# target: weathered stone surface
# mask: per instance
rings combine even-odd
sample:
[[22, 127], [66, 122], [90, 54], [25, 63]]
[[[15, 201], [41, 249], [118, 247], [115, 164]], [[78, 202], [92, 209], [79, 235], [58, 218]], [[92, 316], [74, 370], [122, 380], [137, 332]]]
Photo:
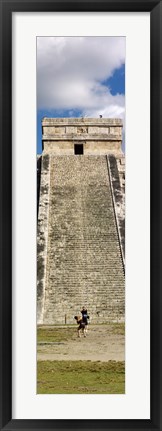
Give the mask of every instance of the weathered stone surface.
[[51, 153], [56, 155], [60, 155], [64, 154], [69, 155], [74, 155], [74, 145], [80, 143], [84, 144], [83, 145], [83, 154], [88, 155], [93, 155], [93, 154], [97, 155], [110, 154], [119, 155], [121, 151], [121, 141], [108, 141], [108, 139], [100, 141], [99, 139], [92, 139], [88, 141], [87, 142], [85, 138], [82, 134], [81, 139], [76, 139], [76, 136], [73, 140], [71, 136], [71, 138], [67, 140], [54, 140], [53, 136], [52, 135], [51, 140], [48, 140], [44, 141], [44, 153]]
[[46, 266], [47, 252], [48, 230], [48, 224], [49, 202], [49, 198], [50, 176], [50, 162], [49, 155], [43, 155], [41, 159], [41, 171], [40, 190], [39, 209], [38, 213], [37, 236], [37, 322], [41, 324], [43, 320], [44, 304], [45, 300], [45, 296]]
[[[78, 118], [50, 119], [44, 118], [42, 122], [42, 126], [43, 132], [42, 140], [43, 148], [45, 152], [55, 151], [56, 154], [59, 154], [62, 149], [63, 144], [66, 150], [66, 154], [71, 154], [72, 150], [74, 155], [74, 141], [82, 141], [84, 148], [84, 154], [91, 154], [94, 149], [97, 155], [97, 149], [96, 143], [97, 143], [99, 152], [98, 154], [104, 154], [121, 150], [122, 134], [122, 121], [118, 119], [104, 119]], [[57, 141], [57, 146], [55, 145], [55, 141]]]
[[40, 188], [41, 172], [41, 156], [38, 155], [37, 158], [37, 216], [38, 218], [39, 204], [40, 192]]
[[82, 304], [86, 304], [94, 321], [105, 322], [115, 320], [123, 320], [124, 314], [124, 275], [116, 226], [109, 182], [106, 157], [96, 156], [51, 156], [50, 177], [50, 194], [48, 240], [46, 282], [46, 289], [43, 319], [43, 324], [64, 323], [66, 313], [67, 323], [73, 323], [73, 316], [79, 311]]
[[121, 247], [121, 251], [123, 262], [123, 266], [125, 269], [125, 190], [123, 190], [122, 184], [120, 178], [120, 174], [118, 168], [118, 164], [120, 159], [118, 159], [118, 163], [117, 164], [117, 159], [112, 155], [108, 155], [110, 156], [107, 156], [109, 172], [111, 188], [114, 206], [116, 218], [117, 227], [119, 236], [119, 240]]
[[44, 117], [42, 120], [42, 126], [52, 126], [50, 125], [57, 126], [62, 126], [67, 125], [65, 126], [78, 125], [87, 125], [91, 126], [93, 125], [94, 127], [103, 125], [108, 126], [114, 126], [118, 127], [121, 126], [122, 128], [122, 120], [118, 118], [114, 119], [116, 118], [86, 118], [82, 117], [76, 118], [52, 118]]
[[[45, 324], [65, 323], [65, 314], [67, 323], [74, 323], [73, 316], [78, 313], [82, 306], [86, 305], [93, 321], [103, 323], [109, 321], [124, 321], [125, 295], [124, 264], [125, 213], [124, 208], [125, 169], [124, 158], [121, 149], [121, 141], [122, 121], [117, 119], [48, 119], [44, 118], [42, 123], [43, 127], [44, 151], [42, 156], [38, 226], [38, 323]], [[74, 155], [74, 146], [81, 142], [84, 147], [84, 155]], [[61, 130], [57, 134], [56, 129]]]
[[59, 127], [55, 126], [53, 127], [47, 126], [49, 127], [44, 126], [43, 128], [43, 132], [46, 136], [46, 134], [48, 135], [53, 134], [51, 135], [56, 134], [56, 135], [60, 134], [61, 134], [61, 135], [66, 133], [66, 128], [64, 127]]

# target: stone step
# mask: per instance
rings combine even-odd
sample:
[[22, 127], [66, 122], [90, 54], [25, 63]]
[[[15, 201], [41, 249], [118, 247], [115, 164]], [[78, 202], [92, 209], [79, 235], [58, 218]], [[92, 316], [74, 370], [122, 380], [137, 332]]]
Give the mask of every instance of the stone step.
[[64, 315], [68, 314], [69, 323], [73, 323], [73, 314], [80, 310], [83, 305], [87, 305], [93, 320], [98, 319], [102, 322], [118, 320], [119, 316], [124, 319], [124, 274], [111, 194], [106, 157], [102, 156], [87, 156], [81, 157], [71, 156], [51, 157], [50, 164], [50, 194], [48, 240], [48, 254], [46, 274], [46, 291], [44, 307], [44, 324], [64, 323]]

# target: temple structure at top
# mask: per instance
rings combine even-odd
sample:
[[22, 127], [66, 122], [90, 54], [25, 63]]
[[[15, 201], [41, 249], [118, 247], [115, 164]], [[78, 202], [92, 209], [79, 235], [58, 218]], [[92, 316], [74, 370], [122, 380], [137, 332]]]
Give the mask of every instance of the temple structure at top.
[[122, 152], [121, 148], [122, 140], [122, 119], [94, 118], [43, 118], [42, 123], [42, 148], [45, 153], [51, 152], [57, 155], [92, 155], [102, 155], [110, 153], [116, 155], [120, 155]]

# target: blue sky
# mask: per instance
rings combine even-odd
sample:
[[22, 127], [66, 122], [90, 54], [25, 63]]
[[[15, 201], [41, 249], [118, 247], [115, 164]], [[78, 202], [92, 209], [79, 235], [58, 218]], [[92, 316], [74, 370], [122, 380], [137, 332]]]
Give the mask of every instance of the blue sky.
[[84, 116], [92, 118], [97, 117], [101, 114], [106, 118], [122, 118], [124, 125], [125, 113], [125, 37], [39, 37], [37, 40], [37, 153], [40, 154], [42, 150], [41, 137], [41, 120], [44, 116], [49, 117], [77, 117]]

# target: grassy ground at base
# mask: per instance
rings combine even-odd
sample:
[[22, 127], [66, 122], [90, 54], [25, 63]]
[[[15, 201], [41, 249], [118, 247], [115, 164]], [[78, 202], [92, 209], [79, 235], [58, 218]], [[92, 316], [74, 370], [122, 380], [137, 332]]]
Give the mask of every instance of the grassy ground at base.
[[111, 361], [107, 362], [75, 361], [37, 361], [37, 393], [40, 394], [121, 394], [125, 393], [125, 366], [124, 362], [119, 362]]
[[[60, 328], [56, 326], [52, 327], [53, 326], [47, 327], [38, 327], [37, 330], [37, 342], [54, 342], [67, 341], [72, 339], [72, 335], [76, 335], [77, 327], [77, 325], [72, 325], [74, 326], [68, 325], [63, 326], [65, 327]], [[123, 323], [113, 323], [111, 324], [107, 324], [107, 326], [109, 333], [114, 335], [116, 334], [120, 335], [124, 335], [125, 331], [125, 324]], [[93, 328], [93, 325], [90, 325], [90, 329]]]

